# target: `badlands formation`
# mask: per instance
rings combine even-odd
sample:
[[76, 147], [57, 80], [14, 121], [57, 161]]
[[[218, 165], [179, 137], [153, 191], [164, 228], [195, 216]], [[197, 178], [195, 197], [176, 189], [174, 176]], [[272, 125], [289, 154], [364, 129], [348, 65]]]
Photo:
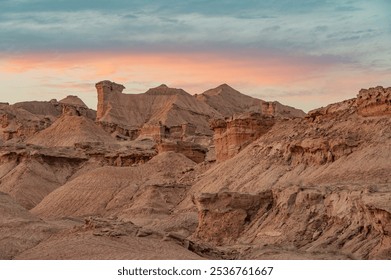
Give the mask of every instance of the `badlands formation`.
[[122, 85], [107, 81], [96, 83], [98, 111], [91, 110], [77, 96], [69, 96], [62, 100], [24, 102], [11, 105], [0, 103], [0, 259], [391, 259], [391, 88], [378, 87], [360, 91], [357, 97], [305, 113], [277, 102], [269, 102], [244, 95], [225, 84], [194, 96], [181, 89], [176, 89], [161, 85], [142, 94], [124, 94]]

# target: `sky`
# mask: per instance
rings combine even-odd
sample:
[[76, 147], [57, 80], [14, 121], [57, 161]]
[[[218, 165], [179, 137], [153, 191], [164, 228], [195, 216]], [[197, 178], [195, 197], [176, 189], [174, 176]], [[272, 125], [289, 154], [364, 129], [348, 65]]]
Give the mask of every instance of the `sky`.
[[226, 83], [245, 94], [270, 101], [276, 100], [306, 111], [332, 103], [355, 97], [360, 89], [381, 85], [386, 87], [391, 86], [391, 1], [387, 0], [326, 0], [322, 1], [308, 0], [218, 0], [161, 1], [129, 0], [0, 0], [0, 102], [16, 103], [20, 101], [61, 99], [69, 95], [77, 95], [92, 108], [96, 108], [96, 94], [94, 83], [103, 80], [111, 80], [124, 85], [126, 93], [140, 93], [161, 84], [183, 89], [193, 95]]

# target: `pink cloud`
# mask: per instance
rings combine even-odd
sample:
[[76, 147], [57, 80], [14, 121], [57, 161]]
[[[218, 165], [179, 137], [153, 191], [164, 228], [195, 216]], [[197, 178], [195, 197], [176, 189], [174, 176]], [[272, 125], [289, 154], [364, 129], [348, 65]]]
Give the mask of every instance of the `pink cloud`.
[[19, 73], [36, 70], [57, 71], [64, 71], [71, 72], [72, 70], [84, 72], [83, 77], [92, 79], [103, 78], [109, 76], [127, 78], [133, 80], [135, 78], [143, 80], [169, 80], [175, 83], [192, 80], [216, 82], [231, 82], [238, 83], [242, 81], [249, 81], [262, 84], [272, 84], [293, 82], [317, 71], [319, 66], [310, 61], [283, 56], [278, 56], [265, 54], [252, 56], [248, 54], [242, 56], [238, 55], [233, 56], [228, 54], [204, 53], [177, 54], [167, 53], [97, 53], [92, 52], [88, 53], [49, 54], [39, 53], [29, 54], [18, 57], [11, 57], [5, 60], [4, 64], [0, 67], [1, 71], [11, 73]]
[[0, 58], [0, 73], [5, 73], [8, 77], [22, 75], [36, 80], [37, 86], [41, 85], [43, 89], [60, 91], [62, 88], [54, 85], [60, 85], [69, 90], [78, 90], [82, 92], [94, 92], [93, 84], [99, 80], [108, 79], [124, 84], [131, 90], [145, 91], [149, 87], [165, 83], [173, 87], [180, 87], [192, 93], [199, 93], [223, 83], [228, 83], [244, 93], [260, 96], [267, 95], [266, 89], [273, 89], [276, 94], [275, 98], [268, 96], [268, 98], [281, 101], [307, 110], [333, 102], [353, 97], [361, 87], [367, 87], [374, 86], [381, 82], [387, 82], [391, 71], [375, 71], [353, 67], [337, 58], [329, 57], [313, 57], [309, 56], [293, 57], [286, 54], [266, 53], [255, 52], [229, 54], [224, 52], [218, 53], [201, 52], [197, 53], [141, 53], [87, 52], [58, 54], [34, 53], [18, 56]]

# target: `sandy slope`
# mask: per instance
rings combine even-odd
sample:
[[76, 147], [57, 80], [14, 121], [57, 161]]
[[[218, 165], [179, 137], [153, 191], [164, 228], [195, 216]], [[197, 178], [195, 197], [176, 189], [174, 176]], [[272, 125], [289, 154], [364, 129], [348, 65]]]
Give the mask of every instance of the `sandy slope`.
[[104, 167], [90, 171], [79, 176], [59, 188], [46, 197], [43, 201], [32, 210], [32, 213], [47, 218], [74, 216], [99, 215], [114, 215], [131, 220], [135, 213], [148, 214], [165, 215], [169, 214], [170, 210], [175, 204], [177, 200], [176, 196], [185, 191], [184, 187], [178, 186], [176, 181], [179, 176], [182, 176], [182, 172], [193, 167], [195, 163], [182, 155], [171, 152], [167, 152], [157, 156], [145, 164], [134, 167]]
[[4, 193], [0, 193], [0, 259], [119, 259], [202, 259], [199, 255], [188, 250], [184, 244], [163, 234], [144, 230], [128, 222], [124, 222], [114, 219], [88, 218], [84, 221], [75, 219], [60, 219], [56, 221], [44, 221], [34, 216]]
[[[254, 112], [268, 114], [269, 105], [275, 108], [273, 110], [273, 115], [277, 116], [302, 117], [306, 114], [302, 111], [276, 102], [269, 102], [243, 94], [226, 84], [223, 84], [215, 88], [208, 90], [203, 93], [195, 96], [197, 99], [203, 101], [218, 112], [224, 117], [229, 117], [235, 114], [238, 114], [246, 112]], [[261, 106], [266, 105], [267, 102], [268, 106]]]
[[82, 116], [72, 116], [64, 115], [54, 122], [51, 126], [28, 139], [27, 143], [43, 146], [50, 147], [72, 146], [76, 143], [85, 142], [103, 142], [109, 144], [116, 141], [106, 132], [98, 126], [91, 120]]
[[58, 187], [65, 183], [67, 179], [78, 165], [78, 163], [67, 162], [50, 164], [49, 162], [41, 162], [35, 159], [27, 159], [20, 163], [13, 161], [0, 166], [1, 174], [0, 191], [6, 192], [19, 202], [24, 208], [31, 209], [36, 205], [46, 196]]
[[8, 259], [12, 258], [16, 255], [25, 250], [33, 247], [56, 231], [56, 228], [50, 226], [31, 214], [25, 209], [18, 204], [9, 196], [0, 192], [0, 249], [0, 259]]
[[36, 246], [23, 252], [15, 257], [17, 259], [58, 259], [96, 259], [100, 260], [111, 259], [203, 259], [198, 255], [190, 251], [182, 244], [176, 240], [155, 232], [147, 231], [128, 222], [124, 222], [114, 219], [106, 219], [89, 217], [83, 222], [73, 221], [73, 225], [68, 221], [64, 220], [60, 223], [64, 228], [64, 224], [69, 224], [66, 228], [59, 231], [43, 241]]
[[[198, 164], [181, 154], [173, 152], [158, 152], [153, 139], [118, 142], [93, 121], [83, 116], [83, 105], [77, 98], [67, 97], [63, 115], [47, 128], [42, 117], [23, 109], [4, 104], [0, 105], [3, 114], [1, 131], [3, 138], [0, 159], [0, 259], [169, 259], [229, 258], [250, 259], [391, 259], [391, 122], [389, 109], [391, 89], [378, 88], [360, 91], [360, 97], [315, 110], [302, 119], [277, 118], [272, 127], [232, 158], [221, 162], [216, 162], [211, 158]], [[119, 121], [131, 125], [163, 121], [171, 126], [186, 120], [210, 132], [207, 121], [213, 114], [223, 116], [241, 110], [266, 109], [283, 114], [290, 108], [276, 103], [266, 104], [242, 95], [225, 84], [196, 98], [179, 89], [170, 89], [163, 85], [144, 94], [125, 98], [123, 94], [114, 93], [104, 116], [107, 121]], [[46, 104], [34, 104], [33, 110], [49, 113]], [[26, 143], [22, 142], [34, 134]]]
[[[325, 119], [315, 122], [309, 119], [288, 121], [277, 124], [268, 132], [233, 158], [215, 166], [205, 173], [200, 180], [193, 185], [186, 200], [181, 203], [180, 208], [191, 210], [191, 194], [197, 197], [202, 193], [234, 192], [233, 197], [248, 193], [265, 197], [260, 207], [252, 210], [258, 212], [254, 216], [247, 213], [242, 219], [238, 214], [245, 210], [211, 210], [205, 217], [205, 225], [198, 229], [198, 237], [225, 246], [239, 243], [252, 244], [252, 249], [242, 253], [244, 258], [308, 258], [390, 258], [391, 244], [389, 233], [391, 226], [391, 191], [390, 187], [391, 153], [391, 125], [389, 116], [365, 118], [354, 113], [334, 119]], [[229, 222], [240, 231], [240, 235], [236, 240], [231, 237], [218, 237], [225, 233], [217, 229], [211, 230], [209, 224], [216, 220]], [[211, 204], [204, 204], [202, 208], [213, 209]], [[222, 211], [228, 211], [226, 216], [218, 214]], [[237, 221], [231, 217], [236, 213]]]

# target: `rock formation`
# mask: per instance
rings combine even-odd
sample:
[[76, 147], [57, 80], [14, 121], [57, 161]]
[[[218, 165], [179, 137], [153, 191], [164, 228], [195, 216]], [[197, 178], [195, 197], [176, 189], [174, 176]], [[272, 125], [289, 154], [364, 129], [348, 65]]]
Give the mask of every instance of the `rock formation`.
[[98, 82], [95, 86], [97, 90], [98, 96], [97, 121], [101, 120], [106, 114], [107, 114], [110, 109], [110, 104], [113, 99], [115, 102], [116, 95], [122, 94], [121, 93], [126, 88], [122, 85], [111, 82], [107, 80], [104, 81]]
[[384, 88], [379, 86], [379, 87], [367, 89], [361, 89], [357, 97], [357, 101], [358, 113], [363, 116], [370, 116], [391, 115], [391, 88]]
[[211, 121], [210, 125], [214, 132], [214, 142], [216, 153], [216, 158], [218, 161], [222, 161], [232, 157], [238, 153], [249, 144], [271, 129], [275, 122], [275, 118], [267, 115], [266, 116], [260, 113], [246, 113], [248, 114], [236, 115], [224, 120], [219, 119]]
[[[240, 150], [267, 130], [273, 124], [267, 117], [301, 117], [305, 115], [303, 111], [275, 102], [267, 102], [242, 94], [225, 84], [205, 92], [200, 95], [192, 96], [181, 89], [170, 88], [165, 85], [150, 89], [145, 94], [123, 94], [124, 86], [108, 81], [103, 81], [96, 84], [98, 96], [98, 103], [97, 122], [107, 131], [118, 139], [132, 140], [138, 138], [153, 138], [159, 145], [159, 151], [171, 151], [182, 152], [198, 162], [204, 160], [206, 151], [210, 149], [213, 133], [211, 129], [215, 129], [214, 140], [218, 159], [222, 160], [233, 156]], [[219, 129], [225, 117], [235, 118], [235, 120], [225, 120], [227, 129]], [[239, 117], [232, 115], [236, 114], [246, 113], [247, 115]], [[240, 120], [247, 119], [248, 123], [240, 124]], [[188, 152], [202, 150], [201, 154], [197, 152]]]
[[[143, 136], [142, 132], [149, 136], [151, 130], [155, 130], [159, 134], [170, 134], [170, 128], [181, 127], [191, 125], [195, 126], [195, 133], [202, 135], [212, 135], [212, 131], [209, 128], [208, 121], [210, 118], [220, 116], [217, 112], [204, 103], [199, 101], [195, 98], [181, 89], [168, 88], [165, 84], [149, 90], [143, 94], [123, 94], [122, 91], [125, 88], [121, 85], [107, 81], [96, 83], [98, 94], [98, 104], [97, 121], [101, 124], [103, 128], [111, 133], [115, 132], [121, 136], [132, 140], [139, 136]], [[186, 134], [186, 129], [181, 132]]]
[[[391, 213], [388, 205], [391, 200], [389, 170], [391, 170], [391, 129], [386, 98], [376, 101], [379, 95], [373, 94], [362, 104], [362, 90], [357, 98], [325, 107], [310, 112], [307, 118], [278, 122], [268, 131], [234, 157], [210, 168], [206, 175], [196, 182], [188, 192], [194, 196], [199, 215], [199, 227], [194, 238], [224, 246], [232, 246], [232, 237], [236, 237], [235, 244], [255, 244], [243, 254], [243, 258], [286, 258], [367, 259], [390, 258], [391, 246], [389, 233]], [[250, 202], [236, 210], [232, 207], [221, 207], [234, 198], [227, 199], [227, 191], [233, 197], [250, 196], [269, 192], [268, 207], [258, 210], [246, 224], [243, 219]], [[230, 228], [232, 234], [226, 234], [227, 229], [220, 225], [222, 218], [235, 224], [236, 232]], [[182, 208], [187, 209], [190, 198], [182, 203]], [[213, 210], [215, 205], [219, 210]], [[215, 224], [221, 227], [211, 227]]]
[[68, 107], [64, 107], [64, 115], [58, 119], [48, 128], [37, 133], [26, 141], [27, 143], [49, 147], [60, 147], [69, 146], [73, 147], [76, 143], [87, 142], [99, 142], [109, 144], [114, 144], [115, 140], [110, 135], [88, 118], [81, 116], [73, 115], [74, 106], [71, 111]]
[[206, 241], [221, 245], [230, 242], [236, 241], [245, 229], [252, 221], [255, 215], [260, 212], [267, 212], [273, 206], [273, 196], [271, 190], [260, 194], [253, 194], [238, 193], [222, 191], [222, 192], [212, 194], [208, 193], [203, 193], [193, 201], [197, 206], [199, 215], [198, 219], [199, 221], [197, 230], [195, 233], [195, 237]]
[[31, 214], [24, 208], [14, 201], [11, 197], [4, 193], [0, 192], [0, 248], [1, 246], [0, 255], [0, 259], [11, 259], [30, 248], [34, 247], [44, 240], [49, 238], [51, 234], [57, 231], [57, 227], [49, 224], [43, 221], [37, 217]]
[[76, 96], [67, 96], [67, 97], [59, 101], [58, 104], [60, 104], [62, 108], [62, 115], [79, 116], [83, 116], [88, 118], [92, 120], [96, 120], [96, 112], [93, 110], [89, 109], [85, 103], [79, 98]]
[[232, 115], [246, 112], [253, 113], [261, 113], [262, 115], [273, 116], [285, 116], [289, 118], [296, 117], [304, 117], [305, 113], [301, 110], [291, 107], [283, 105], [278, 102], [269, 102], [248, 96], [243, 94], [226, 84], [224, 84], [212, 89], [208, 90], [201, 94], [196, 96], [198, 99], [203, 101], [217, 111], [224, 117], [231, 117]]
[[158, 145], [158, 149], [159, 153], [171, 151], [185, 155], [187, 157], [197, 163], [201, 163], [201, 162], [205, 161], [206, 155], [208, 150], [201, 145], [195, 143], [182, 141], [166, 141], [164, 142], [163, 142]]
[[356, 113], [364, 117], [373, 116], [377, 116], [390, 115], [391, 93], [391, 88], [384, 88], [378, 85], [378, 87], [366, 89], [361, 89], [359, 93], [356, 98], [333, 104], [331, 104], [323, 108], [313, 110], [308, 113], [309, 117], [313, 119], [319, 116], [331, 116], [335, 117], [335, 113], [350, 113], [348, 114]]
[[36, 115], [24, 109], [16, 107], [11, 105], [5, 104], [0, 104], [0, 122], [1, 120], [0, 134], [1, 138], [0, 141], [6, 142], [11, 140], [16, 142], [24, 140], [33, 135], [37, 132], [46, 128], [54, 121], [55, 117], [51, 116]]
[[75, 96], [69, 96], [60, 101], [54, 99], [48, 102], [46, 101], [36, 101], [20, 102], [13, 105], [5, 104], [0, 104], [0, 110], [1, 122], [0, 135], [3, 141], [7, 141], [12, 140], [21, 143], [38, 132], [48, 128], [55, 120], [63, 115], [69, 115], [84, 116], [94, 121], [96, 117], [96, 112], [88, 108], [81, 99]]
[[355, 98], [310, 111], [307, 115], [301, 111], [279, 103], [265, 101], [244, 95], [225, 84], [193, 97], [183, 90], [161, 85], [142, 94], [123, 94], [124, 86], [108, 81], [96, 83], [98, 95], [98, 112], [91, 110], [77, 96], [69, 96], [61, 100], [23, 102], [12, 105], [5, 103], [0, 104], [0, 259], [387, 259], [391, 259], [391, 176], [391, 145], [390, 90], [379, 87], [361, 90]]

